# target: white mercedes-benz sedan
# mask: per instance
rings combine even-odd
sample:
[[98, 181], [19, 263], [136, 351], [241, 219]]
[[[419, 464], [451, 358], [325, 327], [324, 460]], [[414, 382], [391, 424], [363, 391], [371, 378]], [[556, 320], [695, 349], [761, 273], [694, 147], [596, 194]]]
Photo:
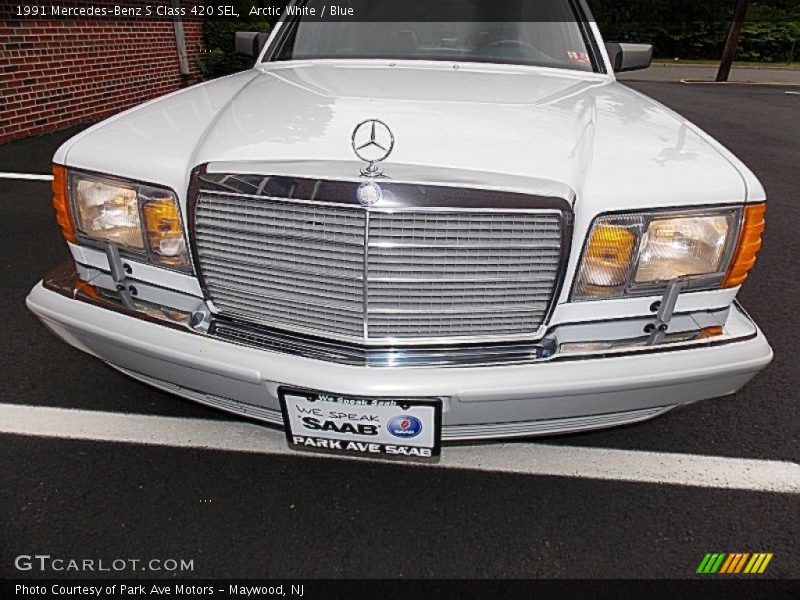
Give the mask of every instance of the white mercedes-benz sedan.
[[[653, 49], [643, 44], [604, 43], [584, 1], [571, 0], [516, 1], [523, 18], [485, 22], [394, 22], [378, 19], [382, 2], [371, 2], [370, 22], [287, 16], [269, 34], [238, 33], [236, 48], [258, 56], [253, 69], [185, 89], [105, 120], [67, 141], [55, 154], [53, 192], [56, 217], [73, 258], [38, 282], [26, 300], [31, 310], [60, 338], [139, 381], [210, 406], [283, 427], [293, 447], [427, 458], [438, 455], [442, 441], [518, 437], [586, 430], [643, 421], [681, 405], [736, 392], [772, 359], [771, 346], [735, 298], [755, 261], [764, 227], [765, 191], [748, 168], [710, 136], [669, 109], [616, 81], [614, 72], [648, 67]], [[493, 0], [457, 0], [480, 11]]]

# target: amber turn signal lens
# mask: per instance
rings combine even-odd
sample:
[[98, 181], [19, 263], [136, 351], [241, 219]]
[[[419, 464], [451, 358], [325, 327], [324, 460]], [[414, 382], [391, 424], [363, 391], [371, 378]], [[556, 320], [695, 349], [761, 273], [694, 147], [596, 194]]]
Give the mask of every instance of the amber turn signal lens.
[[150, 253], [151, 260], [160, 264], [180, 269], [186, 269], [189, 263], [177, 201], [174, 197], [155, 199], [147, 202], [141, 207], [144, 217], [146, 236]]
[[149, 202], [145, 205], [143, 210], [145, 218], [146, 231], [155, 235], [165, 237], [179, 235], [181, 234], [181, 227], [178, 206], [172, 199], [163, 199]]
[[626, 227], [606, 224], [601, 224], [595, 227], [586, 253], [586, 261], [589, 271], [589, 282], [595, 285], [610, 286], [619, 285], [625, 282], [633, 255], [636, 239], [634, 235]]
[[765, 218], [766, 204], [761, 203], [747, 206], [744, 211], [743, 223], [733, 260], [722, 285], [723, 288], [733, 287], [741, 284], [748, 278], [748, 273], [755, 263], [757, 253], [761, 246], [761, 237], [765, 227]]
[[75, 284], [75, 289], [79, 292], [83, 293], [90, 297], [94, 299], [100, 299], [100, 295], [96, 287], [82, 280], [78, 279]]
[[724, 328], [721, 326], [710, 326], [702, 329], [698, 335], [696, 339], [707, 339], [721, 335], [724, 333]]
[[639, 240], [638, 233], [643, 225], [641, 216], [637, 215], [611, 216], [598, 218], [592, 228], [572, 296], [582, 299], [593, 299], [616, 296], [621, 294], [628, 279]]
[[51, 187], [52, 191], [52, 201], [55, 212], [57, 223], [61, 229], [64, 239], [73, 243], [77, 243], [74, 225], [72, 219], [69, 202], [66, 168], [60, 165], [53, 165], [52, 171], [53, 175], [53, 179]]

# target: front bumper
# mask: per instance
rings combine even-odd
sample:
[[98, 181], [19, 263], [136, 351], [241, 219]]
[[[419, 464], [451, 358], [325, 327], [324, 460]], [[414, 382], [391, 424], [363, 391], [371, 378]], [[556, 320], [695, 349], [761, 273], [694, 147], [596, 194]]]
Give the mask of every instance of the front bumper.
[[725, 327], [736, 335], [723, 337], [719, 342], [696, 345], [667, 344], [627, 353], [570, 356], [525, 364], [441, 368], [353, 366], [238, 345], [210, 336], [133, 317], [129, 311], [112, 310], [101, 302], [86, 302], [46, 288], [40, 281], [28, 295], [27, 305], [47, 327], [68, 343], [103, 360], [132, 377], [184, 397], [234, 413], [278, 425], [282, 424], [277, 391], [280, 384], [355, 396], [441, 397], [443, 402], [443, 440], [500, 438], [571, 432], [635, 422], [651, 418], [679, 405], [734, 393], [770, 362], [773, 353], [762, 332], [737, 305], [731, 307]]

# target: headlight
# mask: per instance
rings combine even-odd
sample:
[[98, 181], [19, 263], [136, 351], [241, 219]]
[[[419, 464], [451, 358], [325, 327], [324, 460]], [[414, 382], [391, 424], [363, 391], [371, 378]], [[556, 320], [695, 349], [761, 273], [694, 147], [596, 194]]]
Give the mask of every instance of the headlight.
[[721, 264], [730, 247], [731, 232], [735, 231], [740, 214], [736, 211], [725, 214], [676, 218], [655, 218], [651, 220], [644, 235], [637, 268], [634, 278], [634, 285], [667, 282], [677, 277], [718, 273], [725, 270], [726, 265]]
[[686, 278], [688, 288], [713, 287], [722, 284], [736, 243], [741, 219], [741, 209], [737, 207], [727, 209], [641, 213], [632, 213], [598, 217], [592, 227], [573, 291], [573, 300], [603, 299], [637, 295], [661, 293], [669, 281], [678, 278]]
[[78, 230], [88, 237], [97, 240], [114, 242], [125, 248], [140, 250], [144, 248], [141, 230], [136, 189], [132, 186], [95, 178], [90, 178], [79, 175], [72, 175], [71, 193], [76, 213]]
[[185, 271], [191, 270], [177, 198], [171, 190], [148, 185], [81, 173], [71, 173], [69, 189], [78, 232], [86, 238], [101, 242], [114, 242], [122, 251], [146, 256], [153, 263]]

